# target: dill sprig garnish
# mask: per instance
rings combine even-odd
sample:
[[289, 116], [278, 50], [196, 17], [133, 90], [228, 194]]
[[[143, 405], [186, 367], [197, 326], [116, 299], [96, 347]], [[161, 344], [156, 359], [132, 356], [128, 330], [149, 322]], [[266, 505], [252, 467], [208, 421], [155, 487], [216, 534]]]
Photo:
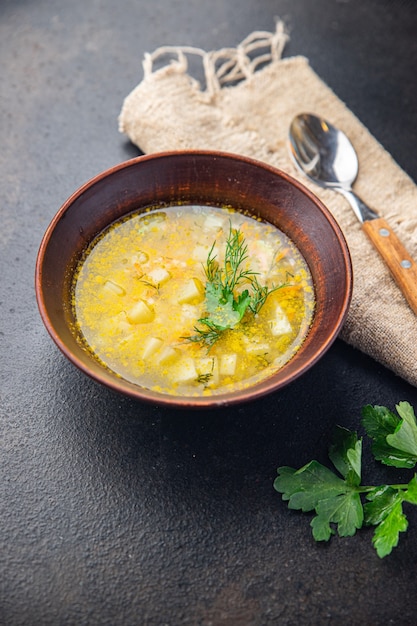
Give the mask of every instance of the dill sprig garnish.
[[[219, 340], [225, 331], [233, 329], [242, 319], [246, 312], [257, 315], [271, 293], [285, 286], [287, 282], [271, 288], [259, 283], [256, 272], [244, 265], [248, 258], [248, 246], [240, 229], [234, 229], [230, 223], [229, 233], [227, 238], [223, 265], [219, 264], [214, 252], [216, 240], [211, 247], [204, 268], [206, 279], [205, 296], [207, 316], [198, 319], [198, 325], [194, 326], [195, 334], [185, 338], [188, 341], [204, 344], [210, 349], [215, 342]], [[246, 283], [246, 288], [239, 292], [238, 287]]]

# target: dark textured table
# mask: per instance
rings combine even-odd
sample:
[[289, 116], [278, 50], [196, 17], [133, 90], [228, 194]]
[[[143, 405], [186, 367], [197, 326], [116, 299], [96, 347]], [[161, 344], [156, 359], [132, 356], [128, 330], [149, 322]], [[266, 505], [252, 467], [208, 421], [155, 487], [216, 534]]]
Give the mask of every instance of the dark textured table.
[[[78, 186], [102, 170], [139, 153], [117, 130], [117, 117], [124, 98], [142, 77], [142, 54], [164, 44], [197, 46], [209, 50], [238, 44], [251, 30], [273, 30], [275, 17], [283, 17], [292, 36], [284, 55], [306, 54], [312, 66], [416, 181], [417, 177], [417, 9], [413, 0], [214, 0], [204, 3], [197, 0], [67, 0], [0, 0], [1, 122], [0, 181], [1, 323], [0, 488], [0, 623], [9, 626], [188, 624], [194, 625], [417, 624], [417, 510], [408, 509], [410, 527], [390, 557], [380, 561], [371, 544], [371, 529], [320, 546], [310, 537], [309, 516], [289, 511], [272, 486], [278, 465], [300, 466], [315, 456], [324, 462], [335, 423], [358, 430], [361, 407], [369, 402], [393, 406], [403, 399], [417, 407], [417, 390], [372, 360], [338, 340], [313, 370], [284, 390], [249, 405], [209, 412], [179, 413], [119, 397], [83, 376], [55, 349], [38, 316], [33, 287], [34, 263], [42, 235], [58, 207]], [[368, 481], [389, 480], [391, 473], [368, 460], [364, 471]]]

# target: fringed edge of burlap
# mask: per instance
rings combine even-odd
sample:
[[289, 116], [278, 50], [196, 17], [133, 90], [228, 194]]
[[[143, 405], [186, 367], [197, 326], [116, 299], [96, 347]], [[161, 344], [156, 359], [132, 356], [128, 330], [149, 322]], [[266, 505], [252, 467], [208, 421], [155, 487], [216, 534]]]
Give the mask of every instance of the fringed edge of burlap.
[[[276, 20], [275, 32], [263, 31], [253, 31], [234, 48], [229, 47], [211, 51], [206, 51], [197, 47], [189, 46], [161, 46], [151, 53], [146, 52], [142, 63], [144, 75], [143, 81], [150, 81], [153, 77], [161, 78], [171, 73], [187, 75], [199, 100], [208, 103], [212, 102], [223, 87], [233, 85], [242, 80], [249, 80], [261, 66], [281, 59], [283, 51], [289, 39], [288, 33], [282, 20]], [[188, 74], [189, 64], [188, 55], [200, 56], [204, 74], [205, 88], [201, 89], [200, 82]], [[161, 61], [165, 61], [165, 65], [157, 67]], [[122, 113], [119, 120], [123, 118]]]

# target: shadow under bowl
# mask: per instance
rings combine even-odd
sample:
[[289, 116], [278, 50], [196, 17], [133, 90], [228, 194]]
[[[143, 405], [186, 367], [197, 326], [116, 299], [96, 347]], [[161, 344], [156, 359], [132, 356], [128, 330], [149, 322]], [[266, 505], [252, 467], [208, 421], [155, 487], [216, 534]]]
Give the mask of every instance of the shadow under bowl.
[[[35, 284], [40, 314], [50, 335], [64, 355], [83, 372], [105, 386], [136, 399], [176, 408], [209, 408], [245, 402], [278, 390], [296, 379], [314, 365], [336, 339], [346, 317], [352, 294], [352, 269], [348, 247], [338, 224], [320, 200], [299, 182], [280, 170], [242, 156], [210, 151], [187, 151], [155, 154], [135, 158], [101, 173], [85, 184], [64, 203], [50, 224], [42, 240], [37, 258]], [[175, 396], [156, 392], [127, 381], [105, 367], [83, 344], [76, 329], [72, 301], [74, 272], [88, 245], [107, 227], [130, 213], [175, 204], [229, 206], [275, 225], [293, 241], [307, 262], [313, 278], [316, 304], [313, 320], [308, 334], [301, 347], [291, 359], [271, 376], [247, 388], [204, 397]]]

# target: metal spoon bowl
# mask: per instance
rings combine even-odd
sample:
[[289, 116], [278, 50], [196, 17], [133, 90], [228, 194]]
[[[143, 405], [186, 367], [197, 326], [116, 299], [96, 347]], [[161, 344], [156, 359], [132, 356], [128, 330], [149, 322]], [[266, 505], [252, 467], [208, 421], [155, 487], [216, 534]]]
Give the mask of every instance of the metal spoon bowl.
[[324, 119], [309, 113], [303, 113], [294, 117], [289, 130], [289, 138], [290, 152], [298, 168], [310, 179], [321, 186], [333, 189], [344, 195], [351, 206], [372, 244], [382, 257], [412, 310], [417, 314], [417, 265], [384, 218], [380, 217], [356, 195], [352, 189], [352, 185], [356, 179], [359, 167], [358, 158], [354, 148], [347, 136], [341, 131]]
[[303, 114], [295, 117], [290, 127], [290, 141], [296, 157], [297, 162], [310, 177], [325, 185], [332, 184], [338, 186], [350, 187], [358, 173], [358, 159], [352, 145], [344, 133], [318, 117], [307, 114]]
[[374, 219], [379, 216], [359, 198], [352, 190], [352, 185], [357, 176], [359, 165], [356, 152], [347, 136], [341, 131], [325, 120], [312, 114], [304, 113], [295, 117], [290, 125], [289, 136], [291, 153], [296, 164], [309, 178], [323, 187], [331, 187], [345, 196], [350, 203], [359, 220], [363, 222], [369, 219]]

